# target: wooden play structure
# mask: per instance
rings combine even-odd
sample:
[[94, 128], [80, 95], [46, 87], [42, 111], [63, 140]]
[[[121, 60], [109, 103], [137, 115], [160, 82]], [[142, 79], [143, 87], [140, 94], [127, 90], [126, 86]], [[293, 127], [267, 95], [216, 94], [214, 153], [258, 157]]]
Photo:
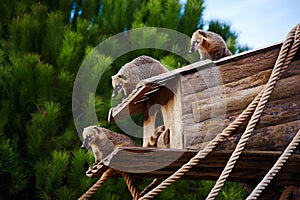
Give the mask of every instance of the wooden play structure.
[[[298, 146], [300, 139], [300, 24], [292, 29], [283, 43], [279, 43], [262, 48], [227, 57], [217, 61], [204, 60], [189, 65], [142, 81], [132, 93], [117, 106], [111, 109], [109, 121], [116, 121], [143, 112], [143, 147], [121, 148], [116, 150], [109, 156], [87, 170], [86, 175], [90, 177], [97, 177], [101, 178], [89, 191], [80, 198], [84, 199], [89, 198], [104, 182], [109, 177], [123, 175], [134, 199], [149, 199], [153, 198], [179, 178], [206, 180], [217, 180], [207, 199], [214, 199], [217, 195], [226, 180], [245, 183], [249, 188], [249, 195], [247, 199], [288, 199], [294, 191], [294, 198], [300, 186], [300, 155]], [[170, 132], [168, 144], [162, 142], [157, 148], [145, 148], [146, 144], [156, 128], [163, 124]], [[132, 184], [131, 178], [158, 178], [141, 195]]]

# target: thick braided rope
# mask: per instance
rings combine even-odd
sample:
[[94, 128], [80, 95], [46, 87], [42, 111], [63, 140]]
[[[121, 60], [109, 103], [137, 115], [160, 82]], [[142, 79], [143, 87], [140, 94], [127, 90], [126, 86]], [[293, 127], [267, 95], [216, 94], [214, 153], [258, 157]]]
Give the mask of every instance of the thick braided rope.
[[85, 200], [91, 198], [97, 191], [105, 182], [110, 176], [113, 170], [113, 169], [110, 168], [108, 169], [104, 172], [99, 180], [86, 192], [78, 199], [80, 200]]
[[255, 200], [266, 187], [276, 175], [289, 158], [297, 146], [299, 145], [300, 141], [300, 128], [299, 130], [293, 139], [283, 153], [279, 158], [274, 165], [265, 176], [263, 179], [256, 187], [247, 198], [246, 200]]
[[124, 172], [122, 174], [125, 181], [127, 185], [128, 189], [130, 192], [134, 200], [137, 200], [139, 197], [139, 193], [136, 187], [133, 182], [131, 177], [128, 173]]
[[164, 179], [159, 178], [155, 178], [149, 185], [145, 187], [143, 191], [140, 193], [140, 197], [141, 197], [143, 196], [155, 187], [160, 184], [163, 180]]
[[[259, 103], [252, 116], [246, 128], [246, 129], [237, 145], [236, 149], [235, 149], [225, 167], [215, 185], [212, 189], [208, 195], [207, 200], [211, 200], [215, 198], [218, 194], [232, 170], [235, 164], [238, 159], [244, 148], [246, 143], [250, 137], [255, 126], [259, 119], [268, 100], [271, 94], [276, 82], [283, 72], [282, 69], [285, 69], [290, 63], [292, 58], [297, 51], [297, 50], [293, 49], [289, 51], [294, 41], [295, 33], [299, 33], [298, 28], [299, 30], [299, 25], [295, 26], [289, 33], [280, 51], [279, 56], [275, 64], [275, 66], [269, 79], [266, 85], [266, 88]], [[294, 54], [288, 57], [289, 62], [285, 61], [289, 53]], [[297, 48], [297, 46], [293, 45], [294, 48]]]
[[287, 200], [293, 191], [295, 187], [296, 186], [289, 186], [285, 188], [285, 189], [282, 193], [279, 199], [280, 200]]
[[199, 151], [189, 162], [185, 164], [179, 169], [169, 177], [151, 191], [145, 195], [140, 198], [141, 199], [150, 199], [156, 196], [157, 195], [169, 186], [178, 179], [180, 178], [194, 166], [202, 159], [204, 158], [217, 147], [217, 145], [223, 141], [227, 137], [231, 135], [231, 133], [239, 127], [254, 111], [262, 95], [262, 90], [255, 98], [241, 114], [227, 127], [219, 134], [212, 140], [206, 145], [204, 149]]

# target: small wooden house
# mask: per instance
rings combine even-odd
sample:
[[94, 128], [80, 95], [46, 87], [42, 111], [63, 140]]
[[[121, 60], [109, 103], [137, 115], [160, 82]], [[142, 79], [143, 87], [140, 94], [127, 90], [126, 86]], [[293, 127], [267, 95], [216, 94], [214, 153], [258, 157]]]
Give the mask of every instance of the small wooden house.
[[[211, 140], [234, 120], [262, 90], [269, 78], [282, 44], [282, 43], [228, 57], [215, 62], [208, 60], [200, 61], [179, 69], [157, 76], [142, 81], [131, 95], [119, 105], [112, 109], [110, 120], [117, 120], [138, 113], [143, 113], [144, 117], [143, 128], [144, 147], [157, 126], [163, 125], [170, 130], [170, 148], [181, 149], [201, 149], [207, 142]], [[300, 128], [300, 57], [298, 52], [293, 61], [277, 83], [258, 123], [246, 149], [261, 150], [283, 150], [291, 139]], [[223, 143], [224, 149], [229, 150], [235, 147], [234, 141], [239, 138], [233, 134], [231, 142]], [[241, 126], [235, 133], [240, 133], [246, 126]]]
[[[129, 147], [117, 149], [108, 157], [101, 162], [98, 167], [90, 168], [86, 174], [90, 177], [100, 177], [106, 169], [111, 168], [130, 173], [134, 177], [157, 177], [166, 178], [172, 174], [188, 161], [211, 140], [240, 115], [245, 108], [249, 105], [265, 86], [270, 76], [283, 43], [273, 45], [227, 57], [217, 61], [204, 60], [142, 81], [132, 93], [117, 106], [111, 109], [109, 121], [115, 121], [126, 118], [138, 113], [143, 113], [143, 146], [145, 147], [150, 137], [158, 126], [163, 125], [169, 130], [169, 144], [164, 144], [158, 148]], [[278, 80], [248, 142], [228, 180], [242, 182], [255, 186], [269, 170], [293, 138], [300, 128], [300, 51], [298, 50], [292, 61]], [[206, 180], [217, 180], [246, 127], [248, 120], [243, 123], [212, 152], [195, 166], [185, 173], [182, 178], [188, 178]], [[300, 187], [300, 157], [299, 147], [273, 180], [267, 191], [278, 191], [289, 185]], [[170, 158], [177, 158], [171, 161], [161, 168], [161, 164]]]

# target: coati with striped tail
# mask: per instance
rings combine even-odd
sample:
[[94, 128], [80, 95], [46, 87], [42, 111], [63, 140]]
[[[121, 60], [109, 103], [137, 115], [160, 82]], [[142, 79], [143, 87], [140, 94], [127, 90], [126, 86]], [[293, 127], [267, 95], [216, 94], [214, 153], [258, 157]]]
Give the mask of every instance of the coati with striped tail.
[[126, 147], [137, 146], [135, 142], [129, 137], [109, 130], [101, 127], [95, 126], [91, 126], [84, 128], [83, 135], [82, 133], [83, 141], [81, 148], [85, 148], [90, 149], [90, 147], [92, 151], [95, 159], [95, 163], [97, 163], [110, 154], [111, 152], [119, 147]]
[[123, 98], [125, 98], [134, 90], [136, 86], [141, 80], [149, 78], [166, 72], [170, 70], [165, 67], [158, 61], [148, 56], [143, 55], [136, 58], [130, 62], [125, 64], [118, 72], [118, 73], [113, 76], [112, 77], [112, 85], [114, 89], [113, 92], [112, 97], [114, 97], [120, 93], [121, 92], [123, 92]]
[[165, 148], [169, 147], [170, 137], [170, 130], [165, 128], [165, 127], [166, 126], [162, 125], [158, 127], [157, 127], [154, 132], [151, 136], [146, 146], [147, 147], [152, 147]]
[[193, 33], [191, 40], [191, 47], [188, 53], [192, 53], [198, 50], [200, 55], [200, 60], [207, 59], [214, 60], [218, 60], [221, 58], [232, 55], [232, 54], [228, 49], [224, 40], [221, 36], [216, 33], [208, 31], [204, 31], [199, 29]]

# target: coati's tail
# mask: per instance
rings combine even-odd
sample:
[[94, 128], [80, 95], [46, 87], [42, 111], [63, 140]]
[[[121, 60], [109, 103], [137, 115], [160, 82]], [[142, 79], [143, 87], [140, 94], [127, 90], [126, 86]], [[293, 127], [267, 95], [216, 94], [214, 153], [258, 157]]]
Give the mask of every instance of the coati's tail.
[[154, 132], [151, 136], [148, 142], [146, 147], [157, 147], [158, 137], [159, 139], [160, 135], [164, 133], [164, 137], [163, 139], [164, 145], [167, 145], [169, 142], [169, 129], [166, 130], [164, 125], [160, 125], [162, 126], [157, 127]]

